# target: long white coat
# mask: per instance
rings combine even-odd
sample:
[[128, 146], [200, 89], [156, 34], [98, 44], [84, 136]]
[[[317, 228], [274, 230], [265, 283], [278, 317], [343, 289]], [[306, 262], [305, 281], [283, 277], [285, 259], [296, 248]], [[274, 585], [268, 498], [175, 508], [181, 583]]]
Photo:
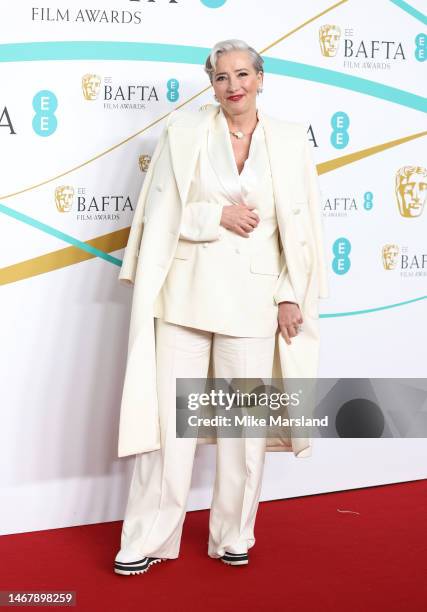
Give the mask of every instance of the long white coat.
[[[160, 436], [156, 384], [156, 367], [153, 305], [167, 275], [178, 244], [183, 210], [200, 148], [204, 139], [210, 118], [219, 108], [215, 105], [207, 105], [198, 112], [175, 111], [171, 113], [153, 154], [137, 204], [119, 276], [120, 282], [134, 286], [129, 335], [127, 363], [121, 405], [118, 450], [118, 457], [160, 449]], [[304, 321], [303, 328], [288, 346], [280, 333], [276, 333], [276, 346], [272, 378], [317, 378], [319, 345], [318, 298], [328, 297], [328, 289], [320, 208], [320, 196], [317, 173], [303, 124], [275, 119], [263, 113], [265, 134], [271, 170], [278, 226], [283, 253], [283, 268], [278, 282], [288, 281], [301, 309]], [[267, 439], [267, 451], [293, 451], [297, 457], [309, 456], [311, 449], [310, 439], [284, 436]], [[214, 439], [200, 438], [197, 443], [215, 443]]]

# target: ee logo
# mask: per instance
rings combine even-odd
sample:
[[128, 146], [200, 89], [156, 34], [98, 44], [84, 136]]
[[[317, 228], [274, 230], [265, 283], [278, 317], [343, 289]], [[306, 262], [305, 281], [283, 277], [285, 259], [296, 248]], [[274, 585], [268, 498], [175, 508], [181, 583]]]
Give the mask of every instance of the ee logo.
[[332, 145], [337, 149], [341, 149], [346, 147], [349, 141], [348, 129], [350, 121], [348, 115], [344, 112], [339, 111], [334, 114], [331, 119], [331, 125], [333, 129], [330, 139]]
[[170, 102], [174, 102], [178, 100], [179, 98], [179, 81], [176, 79], [172, 78], [167, 81], [167, 98]]
[[32, 105], [35, 112], [32, 122], [32, 127], [36, 134], [44, 137], [49, 136], [56, 131], [57, 125], [57, 119], [55, 115], [58, 104], [57, 99], [54, 93], [48, 90], [41, 90], [33, 97]]
[[373, 207], [373, 193], [369, 191], [368, 191], [364, 193], [364, 197], [363, 206], [365, 210], [371, 210]]
[[344, 237], [339, 237], [333, 244], [332, 248], [334, 256], [332, 263], [332, 268], [335, 273], [341, 275], [345, 274], [349, 271], [351, 263], [349, 257], [351, 249], [351, 244], [349, 240]]
[[415, 41], [415, 56], [416, 60], [422, 62], [427, 59], [427, 35], [422, 33], [421, 33], [416, 36]]

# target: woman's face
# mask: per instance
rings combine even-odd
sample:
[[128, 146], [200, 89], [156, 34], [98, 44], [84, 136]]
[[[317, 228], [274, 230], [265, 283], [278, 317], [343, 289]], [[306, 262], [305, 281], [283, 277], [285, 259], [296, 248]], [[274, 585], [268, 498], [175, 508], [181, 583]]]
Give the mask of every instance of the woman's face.
[[257, 74], [253, 66], [251, 58], [248, 52], [235, 50], [222, 53], [218, 56], [216, 70], [213, 74], [213, 87], [218, 100], [225, 111], [230, 115], [238, 115], [256, 108], [256, 101], [257, 89], [262, 86], [263, 80], [263, 72]]

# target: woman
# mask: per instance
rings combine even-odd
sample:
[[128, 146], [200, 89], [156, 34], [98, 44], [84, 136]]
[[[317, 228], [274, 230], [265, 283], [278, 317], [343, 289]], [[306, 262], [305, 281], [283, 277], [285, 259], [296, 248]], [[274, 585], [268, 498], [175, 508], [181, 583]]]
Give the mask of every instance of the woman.
[[[205, 64], [218, 104], [205, 106], [198, 113], [172, 112], [152, 158], [137, 205], [119, 279], [134, 286], [127, 366], [121, 407], [119, 456], [136, 454], [119, 551], [115, 560], [114, 571], [126, 575], [143, 573], [155, 562], [178, 557], [196, 445], [204, 439], [175, 437], [176, 378], [204, 379], [210, 374], [218, 378], [316, 377], [318, 354], [318, 298], [327, 296], [317, 178], [303, 125], [271, 119], [257, 108], [256, 101], [263, 84], [263, 59], [243, 41], [231, 40], [215, 44]], [[218, 438], [216, 477], [210, 513], [208, 555], [231, 565], [248, 564], [248, 550], [255, 544], [254, 525], [258, 505], [266, 450], [292, 450], [298, 458], [311, 454], [308, 439]]]

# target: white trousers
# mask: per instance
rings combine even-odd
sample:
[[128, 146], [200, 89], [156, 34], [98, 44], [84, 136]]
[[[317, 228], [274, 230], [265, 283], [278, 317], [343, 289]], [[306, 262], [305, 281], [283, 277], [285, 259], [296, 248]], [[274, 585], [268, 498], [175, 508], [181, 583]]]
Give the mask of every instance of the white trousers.
[[[207, 378], [211, 347], [212, 349], [214, 376], [218, 378], [271, 378], [274, 353], [275, 337], [257, 338], [228, 336], [174, 324], [155, 318], [157, 383], [161, 439], [161, 449], [136, 455], [121, 537], [121, 549], [116, 559], [125, 562], [143, 557], [178, 558], [179, 550], [192, 474], [197, 438], [176, 438], [176, 378]], [[254, 527], [259, 501], [265, 457], [266, 438], [218, 438], [216, 446], [216, 474], [210, 513], [208, 555], [215, 558], [222, 556], [225, 551], [237, 553], [245, 552], [255, 544]]]

